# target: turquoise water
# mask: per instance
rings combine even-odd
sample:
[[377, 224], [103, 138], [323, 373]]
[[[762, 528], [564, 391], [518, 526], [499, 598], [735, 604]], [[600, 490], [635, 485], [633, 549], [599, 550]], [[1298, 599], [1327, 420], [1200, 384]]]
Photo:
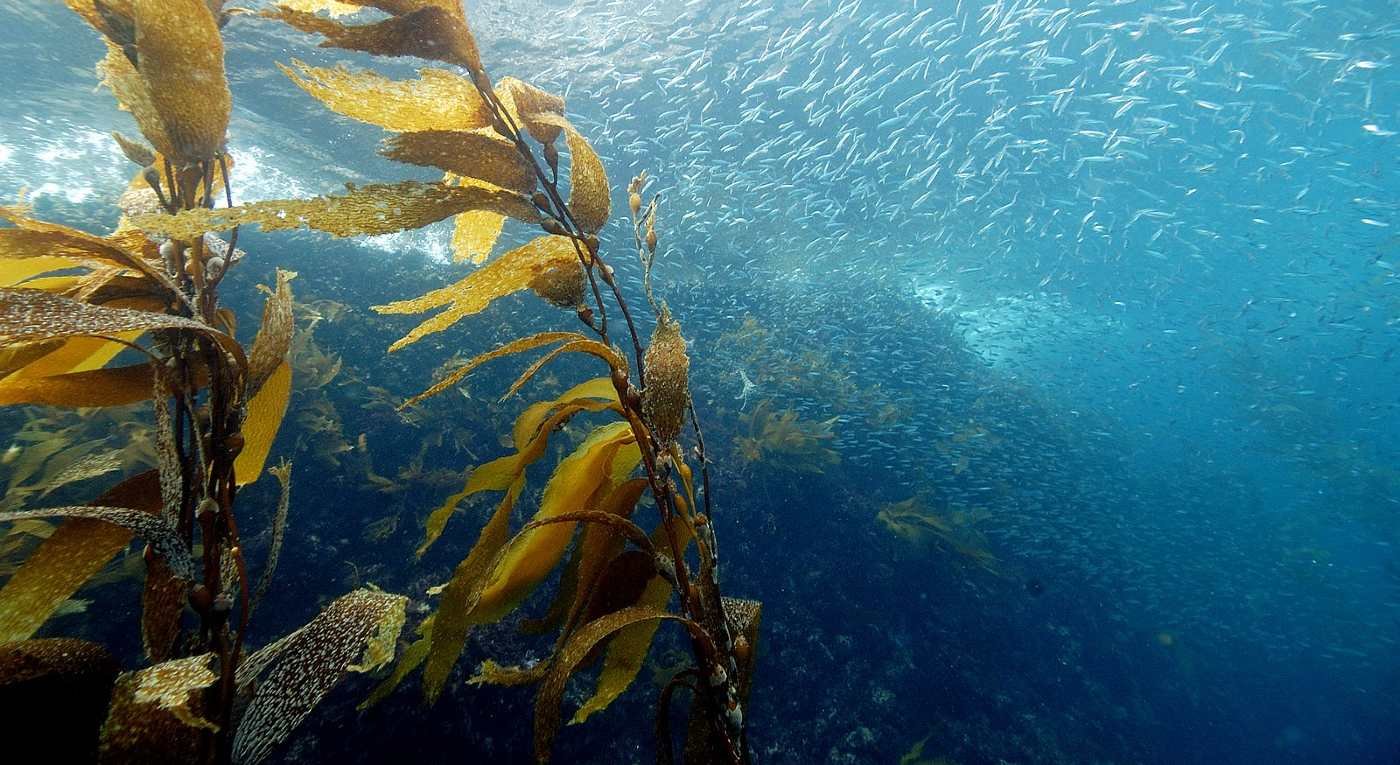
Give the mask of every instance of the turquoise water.
[[[962, 762], [1396, 762], [1400, 711], [1400, 326], [1400, 4], [1369, 2], [514, 2], [467, 5], [488, 68], [566, 95], [570, 118], [598, 147], [622, 211], [624, 181], [645, 168], [662, 194], [657, 282], [691, 337], [695, 403], [716, 448], [716, 517], [728, 591], [765, 601], [764, 638], [749, 725], [757, 762], [894, 762], [924, 739], [923, 756]], [[421, 519], [452, 489], [450, 480], [385, 494], [364, 485], [362, 458], [395, 480], [423, 441], [443, 436], [419, 467], [451, 470], [499, 455], [495, 433], [521, 403], [494, 404], [514, 369], [474, 378], [460, 398], [460, 422], [404, 421], [373, 401], [413, 395], [454, 352], [470, 355], [559, 318], [526, 300], [495, 307], [483, 320], [386, 360], [381, 350], [413, 324], [364, 310], [461, 278], [450, 258], [450, 226], [348, 242], [312, 234], [244, 234], [239, 245], [254, 255], [230, 299], [251, 307], [275, 265], [299, 270], [298, 293], [347, 306], [348, 317], [315, 325], [316, 344], [345, 361], [338, 381], [319, 393], [337, 406], [348, 444], [365, 432], [369, 446], [326, 458], [308, 424], [291, 427], [278, 444], [307, 465], [288, 542], [290, 583], [270, 601], [266, 638], [299, 624], [352, 577], [424, 599], [470, 542], [413, 563]], [[0, 121], [0, 197], [26, 195], [38, 217], [105, 232], [131, 170], [107, 132], [136, 133], [92, 72], [103, 45], [77, 17], [51, 2], [12, 0], [0, 7], [0, 65], [8, 108]], [[383, 131], [331, 114], [280, 75], [275, 62], [350, 63], [405, 78], [421, 63], [326, 50], [280, 24], [243, 16], [224, 31], [235, 109], [228, 136], [237, 201], [309, 196], [368, 181], [432, 177], [374, 155]], [[282, 756], [375, 762], [406, 748], [427, 761], [529, 758], [529, 696], [456, 685], [428, 714], [410, 691], [359, 719], [350, 710], [366, 688], [351, 689]], [[561, 760], [649, 761], [652, 685], [640, 682], [626, 701], [560, 739]], [[831, 428], [837, 465], [746, 462], [740, 442], [761, 402]], [[945, 539], [911, 540], [878, 514], [912, 496], [955, 526]], [[626, 226], [615, 221], [602, 235], [625, 277], [635, 277]], [[390, 515], [400, 520], [388, 537], [370, 540], [359, 529]], [[508, 630], [485, 638], [491, 654], [522, 650]]]

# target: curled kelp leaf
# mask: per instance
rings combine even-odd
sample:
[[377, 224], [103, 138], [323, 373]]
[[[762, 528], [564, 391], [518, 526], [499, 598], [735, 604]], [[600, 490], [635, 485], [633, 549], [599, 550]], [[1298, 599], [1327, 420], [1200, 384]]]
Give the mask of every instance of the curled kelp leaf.
[[534, 165], [519, 153], [514, 144], [490, 129], [472, 130], [429, 130], [401, 133], [386, 139], [381, 154], [396, 161], [422, 166], [435, 167], [462, 177], [474, 179], [524, 195], [530, 194], [535, 189], [536, 179]]
[[473, 130], [491, 125], [490, 112], [475, 86], [470, 80], [441, 69], [425, 68], [420, 70], [418, 80], [392, 80], [372, 71], [352, 71], [343, 67], [321, 68], [293, 59], [293, 68], [278, 64], [280, 70], [301, 88], [337, 113], [396, 132]]
[[559, 117], [543, 116], [539, 120], [564, 128], [571, 157], [569, 209], [581, 229], [587, 233], [595, 233], [601, 230], [610, 216], [610, 190], [606, 171], [591, 143], [568, 122]]
[[515, 394], [547, 364], [562, 354], [573, 352], [589, 354], [605, 361], [613, 369], [625, 369], [625, 360], [613, 348], [598, 341], [584, 338], [567, 342], [549, 352], [525, 370], [501, 397], [502, 402]]
[[204, 0], [132, 0], [138, 70], [145, 82], [151, 102], [170, 142], [169, 152], [158, 146], [163, 153], [182, 164], [211, 160], [222, 151], [231, 109], [231, 97], [224, 71], [224, 52], [217, 19]]
[[[97, 573], [115, 556], [130, 544], [132, 533], [128, 528], [91, 518], [70, 518], [62, 523], [25, 561], [0, 589], [0, 642], [28, 639], [68, 599], [90, 578]], [[125, 507], [154, 516], [160, 510], [161, 502], [156, 471], [147, 471], [126, 480], [99, 496], [94, 504]]]
[[297, 276], [296, 272], [277, 268], [276, 281], [264, 304], [261, 324], [248, 353], [249, 358], [247, 387], [251, 394], [258, 391], [278, 366], [287, 360], [293, 335], [293, 298], [289, 283]]
[[671, 620], [682, 622], [692, 629], [698, 630], [699, 626], [682, 617], [654, 607], [633, 606], [613, 612], [585, 625], [571, 636], [555, 657], [546, 676], [541, 682], [536, 701], [534, 744], [537, 762], [546, 762], [550, 759], [552, 743], [559, 727], [561, 702], [567, 680], [579, 663], [602, 641], [625, 627], [641, 623]]
[[105, 506], [69, 506], [46, 509], [0, 513], [0, 522], [34, 518], [46, 518], [57, 517], [91, 519], [120, 526], [143, 538], [160, 554], [166, 557], [174, 574], [187, 581], [194, 580], [194, 569], [188, 553], [184, 548], [174, 525], [162, 515], [155, 515], [135, 509]]
[[[576, 712], [569, 724], [580, 724], [593, 714], [605, 709], [631, 685], [642, 668], [659, 624], [658, 620], [645, 620], [622, 628], [616, 632], [609, 642], [603, 666], [598, 678], [595, 691]], [[636, 601], [637, 606], [659, 611], [665, 609], [673, 589], [663, 576], [652, 576]]]
[[250, 599], [249, 610], [250, 614], [256, 609], [270, 588], [275, 573], [284, 539], [290, 504], [291, 475], [292, 463], [285, 459], [268, 471], [278, 480], [280, 487], [279, 500], [271, 531], [271, 542], [261, 575]]
[[193, 238], [207, 231], [223, 231], [242, 225], [256, 224], [268, 231], [307, 227], [342, 237], [383, 234], [421, 227], [468, 210], [490, 210], [528, 222], [539, 222], [540, 215], [528, 198], [510, 191], [482, 186], [450, 186], [445, 184], [407, 181], [394, 184], [372, 184], [349, 188], [346, 194], [299, 200], [264, 200], [230, 208], [185, 210], [175, 215], [141, 215], [132, 218], [131, 223], [147, 232], [183, 239]]
[[142, 670], [122, 674], [117, 680], [107, 718], [102, 728], [99, 756], [101, 762], [180, 763], [197, 762], [203, 743], [203, 733], [217, 731], [219, 727], [207, 717], [210, 710], [206, 702], [206, 693], [218, 680], [218, 674], [211, 668], [216, 661], [213, 653], [164, 662]]
[[555, 142], [562, 128], [561, 121], [565, 106], [565, 99], [510, 76], [500, 79], [493, 88], [495, 95], [518, 126], [525, 128], [536, 140], [547, 146]]
[[420, 313], [443, 305], [447, 308], [419, 325], [388, 348], [392, 352], [411, 344], [428, 335], [446, 329], [465, 317], [480, 312], [497, 299], [529, 287], [530, 283], [541, 274], [577, 258], [573, 240], [563, 236], [541, 236], [496, 258], [453, 285], [435, 290], [416, 298], [373, 307], [374, 311], [383, 314], [399, 314]]
[[125, 331], [161, 329], [195, 331], [216, 340], [236, 361], [240, 367], [246, 367], [246, 359], [241, 346], [233, 338], [198, 321], [178, 316], [127, 309], [94, 306], [37, 290], [0, 288], [0, 343], [26, 342], [84, 335], [99, 335], [108, 336]]
[[335, 600], [309, 623], [266, 649], [271, 655], [249, 657], [249, 673], [240, 668], [237, 684], [244, 686], [256, 685], [252, 698], [238, 724], [233, 743], [233, 761], [242, 765], [256, 765], [284, 740], [348, 671], [368, 672], [392, 660], [395, 642], [404, 624], [407, 602], [405, 597], [370, 589], [360, 589]]

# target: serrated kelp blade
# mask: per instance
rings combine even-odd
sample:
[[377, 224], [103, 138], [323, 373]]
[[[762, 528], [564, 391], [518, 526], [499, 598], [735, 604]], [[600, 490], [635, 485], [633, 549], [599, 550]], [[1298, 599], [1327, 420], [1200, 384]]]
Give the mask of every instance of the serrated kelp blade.
[[374, 310], [381, 313], [402, 313], [417, 312], [441, 303], [444, 296], [452, 300], [444, 310], [421, 323], [388, 349], [392, 352], [411, 344], [428, 335], [445, 330], [464, 318], [478, 313], [498, 299], [528, 288], [533, 280], [541, 274], [577, 257], [572, 240], [561, 236], [542, 236], [509, 251], [489, 262], [444, 291], [436, 290], [415, 301], [402, 301], [383, 306], [375, 306]]
[[[0, 590], [0, 642], [26, 639], [88, 580], [131, 543], [132, 532], [126, 528], [97, 520], [76, 518], [64, 521], [29, 557]], [[147, 471], [126, 480], [104, 493], [95, 502], [106, 505], [119, 505], [154, 514], [159, 512], [161, 504], [156, 471]]]
[[261, 323], [248, 352], [249, 362], [247, 388], [250, 394], [255, 394], [280, 365], [288, 359], [293, 333], [293, 297], [289, 283], [298, 275], [294, 272], [277, 268], [275, 285], [264, 304]]
[[473, 179], [525, 195], [530, 194], [535, 188], [536, 178], [533, 164], [518, 152], [515, 145], [489, 128], [472, 130], [430, 130], [400, 133], [386, 139], [380, 153], [387, 158], [413, 165], [437, 168], [465, 178]]
[[[569, 724], [580, 724], [593, 714], [606, 708], [632, 684], [643, 665], [660, 622], [655, 619], [632, 624], [617, 631], [609, 642], [594, 694], [575, 712]], [[665, 608], [673, 590], [670, 585], [662, 576], [655, 576], [647, 585], [636, 605], [643, 608], [661, 610]]]
[[145, 80], [152, 104], [171, 143], [172, 158], [183, 164], [210, 160], [222, 152], [231, 109], [231, 97], [224, 71], [224, 49], [217, 19], [204, 0], [134, 0], [133, 5], [140, 76]]
[[521, 475], [511, 485], [492, 516], [479, 534], [478, 539], [466, 558], [455, 567], [452, 577], [443, 590], [439, 607], [435, 615], [429, 650], [424, 663], [422, 683], [425, 699], [431, 704], [439, 697], [448, 677], [464, 649], [471, 627], [479, 622], [473, 615], [486, 580], [509, 539], [509, 516], [525, 483]]
[[184, 548], [175, 526], [165, 517], [130, 508], [110, 506], [89, 505], [85, 506], [70, 506], [0, 513], [0, 523], [33, 518], [51, 518], [56, 517], [86, 519], [91, 519], [123, 527], [149, 543], [155, 551], [167, 558], [175, 575], [187, 580], [194, 580], [194, 570], [188, 552]]
[[148, 214], [132, 217], [132, 224], [148, 232], [187, 240], [208, 231], [223, 231], [242, 225], [257, 224], [265, 231], [288, 230], [306, 227], [342, 237], [383, 234], [418, 228], [469, 210], [490, 210], [531, 223], [539, 222], [539, 214], [529, 199], [513, 192], [481, 186], [452, 186], [435, 182], [406, 181], [393, 184], [371, 184], [355, 187], [343, 195], [285, 200], [264, 200], [230, 208], [185, 210], [175, 215]]
[[275, 7], [262, 12], [262, 16], [279, 20], [301, 31], [322, 35], [326, 39], [319, 45], [388, 56], [411, 56], [450, 63], [475, 71], [482, 71], [482, 65], [476, 43], [462, 17], [460, 10], [455, 13], [442, 6], [426, 5], [375, 23], [359, 25], [348, 25], [285, 7]]
[[351, 118], [397, 132], [436, 130], [472, 130], [490, 125], [490, 112], [471, 80], [441, 69], [423, 68], [417, 80], [392, 80], [372, 71], [352, 71], [342, 66], [331, 68], [315, 67], [293, 58], [292, 67], [278, 65], [280, 70], [301, 88], [335, 112]]
[[282, 643], [277, 657], [258, 681], [255, 693], [239, 723], [233, 741], [233, 762], [243, 765], [254, 765], [262, 760], [291, 733], [348, 671], [367, 671], [391, 659], [394, 642], [404, 622], [407, 598], [370, 589], [360, 589], [335, 600], [310, 622]]
[[535, 730], [534, 737], [536, 760], [544, 763], [550, 759], [552, 744], [560, 724], [560, 707], [566, 683], [580, 662], [603, 640], [620, 630], [632, 625], [652, 621], [670, 620], [685, 621], [684, 618], [657, 608], [634, 606], [611, 613], [585, 625], [572, 635], [556, 656], [540, 686], [535, 705]]
[[137, 70], [119, 45], [107, 41], [107, 53], [98, 66], [98, 71], [103, 83], [110, 89], [119, 107], [131, 114], [141, 133], [160, 155], [167, 157], [175, 157], [174, 142], [168, 134], [156, 107], [146, 81]]
[[234, 470], [239, 485], [245, 485], [254, 481], [260, 476], [288, 408], [292, 386], [292, 368], [289, 362], [283, 361], [275, 369], [248, 404], [246, 417], [242, 425], [244, 447], [235, 459]]

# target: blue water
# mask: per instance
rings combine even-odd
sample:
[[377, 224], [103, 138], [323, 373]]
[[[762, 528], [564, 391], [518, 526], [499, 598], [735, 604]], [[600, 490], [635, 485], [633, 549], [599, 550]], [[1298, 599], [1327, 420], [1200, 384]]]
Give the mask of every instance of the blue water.
[[[621, 212], [625, 180], [645, 168], [662, 194], [657, 284], [691, 340], [693, 395], [713, 452], [715, 505], [726, 593], [764, 601], [759, 667], [747, 720], [758, 763], [893, 763], [923, 740], [922, 757], [960, 763], [1386, 763], [1400, 760], [1400, 242], [1400, 2], [1223, 2], [537, 2], [480, 0], [467, 5], [488, 68], [567, 95], [569, 116], [600, 150]], [[297, 270], [297, 299], [337, 301], [347, 312], [311, 328], [317, 347], [342, 357], [343, 369], [325, 389], [299, 389], [276, 451], [297, 462], [293, 514], [279, 582], [254, 628], [261, 643], [298, 626], [325, 600], [367, 581], [422, 601], [467, 550], [490, 505], [472, 505], [428, 557], [414, 561], [423, 517], [459, 484], [422, 479], [504, 454], [498, 437], [521, 407], [594, 372], [569, 361], [525, 398], [495, 402], [520, 367], [487, 369], [412, 422], [391, 407], [426, 386], [439, 364], [566, 320], [527, 299], [507, 300], [449, 332], [387, 357], [382, 351], [413, 323], [366, 310], [459, 279], [466, 267], [447, 263], [449, 227], [361, 241], [244, 231], [239, 244], [253, 255], [228, 284], [227, 302], [251, 317], [276, 266]], [[0, 67], [7, 108], [0, 120], [0, 197], [26, 190], [36, 216], [106, 232], [131, 168], [105, 133], [135, 130], [91, 72], [103, 45], [75, 16], [45, 0], [11, 0], [0, 7]], [[273, 62], [345, 63], [407, 78], [419, 64], [318, 49], [310, 39], [267, 21], [236, 17], [225, 34], [235, 109], [229, 135], [240, 201], [330, 193], [350, 182], [432, 177], [374, 155], [382, 131], [331, 114], [278, 74]], [[378, 763], [405, 752], [424, 762], [529, 760], [533, 707], [529, 692], [451, 684], [442, 701], [424, 711], [413, 684], [363, 716], [352, 710], [371, 684], [346, 682], [279, 757]], [[560, 734], [559, 761], [650, 762], [655, 685], [650, 667], [608, 712]], [[760, 402], [832, 426], [839, 463], [810, 472], [776, 459], [747, 463], [736, 443]], [[952, 540], [910, 541], [876, 518], [887, 505], [917, 496], [927, 511], [968, 519]], [[520, 637], [510, 622], [474, 636], [466, 658], [543, 656], [549, 643]], [[642, 303], [626, 225], [615, 220], [602, 238], [635, 302]], [[332, 405], [349, 451], [330, 454], [300, 411]], [[264, 522], [276, 501], [272, 485], [258, 484], [239, 501]], [[671, 635], [652, 649], [657, 666], [674, 666], [683, 646]], [[129, 621], [94, 629], [114, 642], [133, 639]], [[136, 608], [132, 593], [112, 588], [113, 613]], [[366, 463], [398, 485], [386, 492], [367, 481]], [[380, 537], [364, 529], [391, 516], [398, 524]]]

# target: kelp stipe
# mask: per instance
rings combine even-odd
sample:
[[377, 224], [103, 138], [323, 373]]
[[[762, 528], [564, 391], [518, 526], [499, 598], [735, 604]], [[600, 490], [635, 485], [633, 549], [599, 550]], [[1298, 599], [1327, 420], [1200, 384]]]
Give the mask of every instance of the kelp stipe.
[[[108, 53], [99, 68], [121, 107], [131, 112], [144, 141], [113, 135], [124, 154], [141, 168], [122, 197], [123, 216], [115, 232], [102, 237], [34, 219], [20, 206], [0, 209], [0, 313], [0, 403], [68, 407], [108, 407], [147, 401], [152, 410], [154, 469], [130, 475], [89, 504], [3, 512], [0, 521], [65, 518], [0, 588], [0, 662], [21, 662], [27, 671], [0, 675], [0, 693], [8, 710], [36, 679], [82, 676], [85, 708], [106, 709], [100, 731], [72, 731], [85, 745], [80, 758], [105, 762], [257, 763], [273, 750], [343, 675], [389, 662], [407, 599], [368, 588], [334, 601], [306, 626], [254, 653], [244, 648], [252, 608], [270, 586], [291, 497], [290, 463], [272, 469], [282, 487], [270, 554], [255, 586], [242, 552], [235, 501], [239, 488], [260, 477], [286, 409], [291, 386], [292, 297], [290, 272], [279, 271], [255, 339], [246, 348], [233, 337], [235, 317], [219, 303], [219, 286], [244, 257], [235, 230], [226, 242], [198, 228], [166, 225], [232, 202], [225, 136], [231, 104], [223, 63], [223, 4], [201, 0], [68, 0], [68, 5], [102, 34]], [[73, 640], [53, 659], [53, 642], [30, 639], [71, 595], [135, 538], [146, 543], [140, 636], [149, 667], [115, 676], [102, 648]], [[109, 472], [110, 461], [50, 481]], [[46, 729], [60, 729], [72, 719], [53, 708]], [[125, 349], [136, 353], [140, 362], [107, 367]], [[198, 618], [191, 626], [182, 617], [187, 604]]]
[[[472, 683], [537, 684], [535, 756], [549, 760], [565, 684], [585, 656], [608, 643], [596, 690], [573, 717], [575, 723], [608, 706], [636, 677], [660, 622], [678, 621], [689, 637], [694, 662], [665, 685], [657, 715], [658, 758], [672, 761], [669, 702], [680, 687], [694, 694], [685, 751], [689, 762], [748, 762], [743, 711], [757, 638], [759, 604], [721, 597], [705, 445], [688, 393], [689, 356], [680, 323], [652, 295], [651, 267], [658, 248], [656, 199], [644, 200], [646, 178], [640, 175], [627, 188], [634, 240], [645, 274], [642, 287], [658, 322], [648, 344], [599, 245], [598, 233], [611, 216], [611, 198], [606, 170], [589, 142], [566, 118], [564, 99], [510, 77], [495, 81], [486, 72], [460, 4], [454, 0], [313, 2], [269, 8], [263, 15], [324, 38], [321, 45], [387, 56], [410, 56], [447, 63], [466, 73], [424, 68], [417, 79], [396, 81], [368, 71], [316, 67], [295, 60], [282, 69], [293, 82], [332, 110], [390, 131], [380, 153], [401, 162], [443, 170], [442, 182], [363, 185], [337, 197], [256, 203], [231, 210], [198, 210], [163, 219], [168, 234], [256, 222], [268, 229], [304, 225], [341, 236], [421, 226], [454, 215], [453, 260], [483, 264], [460, 281], [420, 296], [374, 307], [385, 315], [436, 312], [389, 347], [391, 353], [481, 311], [498, 298], [530, 289], [552, 305], [572, 309], [587, 332], [549, 331], [520, 338], [472, 358], [405, 403], [407, 408], [458, 384], [480, 365], [509, 355], [545, 349], [504, 394], [519, 392], [546, 364], [563, 354], [582, 353], [605, 364], [605, 374], [524, 409], [512, 428], [514, 452], [476, 467], [463, 487], [429, 515], [419, 555], [439, 540], [459, 503], [481, 492], [499, 493], [499, 503], [471, 549], [441, 589], [439, 609], [420, 625], [418, 638], [367, 704], [381, 699], [419, 668], [428, 700], [439, 697], [475, 626], [502, 619], [562, 564], [560, 585], [548, 614], [527, 624], [536, 631], [559, 630], [550, 659], [525, 668], [484, 662]], [[534, 518], [512, 535], [509, 517], [525, 487], [527, 468], [543, 456], [552, 433], [582, 412], [609, 417], [554, 467]], [[534, 239], [491, 258], [507, 217], [541, 229]], [[650, 532], [633, 515], [642, 497], [649, 492], [660, 516]], [[340, 21], [347, 7], [373, 7], [388, 15], [369, 24]], [[561, 189], [560, 136], [568, 151], [567, 198]], [[631, 354], [613, 344], [619, 315]], [[696, 488], [691, 462], [698, 463], [702, 486]], [[345, 210], [383, 213], [346, 217]]]

